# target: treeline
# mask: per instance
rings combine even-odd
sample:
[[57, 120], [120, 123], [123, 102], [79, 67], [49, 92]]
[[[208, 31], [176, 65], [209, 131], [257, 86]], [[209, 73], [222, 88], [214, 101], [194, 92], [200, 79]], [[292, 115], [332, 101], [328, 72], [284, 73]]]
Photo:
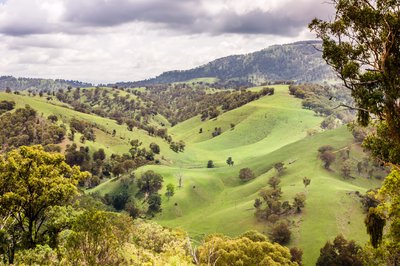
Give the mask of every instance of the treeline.
[[0, 90], [6, 90], [7, 88], [14, 91], [27, 90], [25, 89], [40, 90], [45, 90], [54, 91], [68, 86], [79, 87], [88, 87], [93, 86], [92, 84], [78, 81], [70, 80], [57, 79], [53, 80], [53, 79], [29, 78], [16, 78], [12, 76], [0, 76]]
[[274, 88], [265, 88], [258, 92], [253, 92], [245, 90], [237, 91], [217, 91], [209, 94], [206, 89], [193, 87], [186, 84], [169, 85], [148, 86], [145, 92], [137, 92], [137, 94], [144, 102], [151, 103], [151, 109], [167, 118], [172, 125], [179, 123], [197, 115], [201, 114], [204, 121], [207, 117], [211, 119], [217, 117], [221, 111], [228, 111], [239, 107], [245, 104], [260, 98], [260, 97], [274, 94]]
[[354, 102], [352, 98], [349, 90], [339, 86], [334, 86], [314, 84], [303, 84], [297, 85], [293, 84], [289, 86], [289, 93], [294, 96], [301, 99], [303, 108], [313, 110], [318, 115], [325, 117], [321, 124], [321, 128], [326, 129], [332, 129], [344, 124], [348, 123], [354, 120], [356, 113], [349, 108], [341, 107], [342, 106], [353, 106]]
[[258, 92], [253, 92], [244, 90], [238, 91], [215, 91], [210, 94], [206, 87], [200, 86], [192, 86], [185, 84], [176, 84], [174, 85], [160, 85], [148, 87], [143, 91], [132, 89], [111, 89], [107, 88], [83, 89], [70, 87], [66, 90], [59, 90], [55, 95], [58, 100], [70, 104], [75, 110], [86, 113], [91, 113], [116, 120], [120, 124], [126, 123], [128, 129], [139, 128], [145, 130], [151, 135], [160, 137], [171, 143], [172, 139], [168, 133], [164, 122], [158, 122], [158, 126], [155, 126], [155, 116], [159, 114], [166, 118], [172, 126], [178, 123], [200, 114], [202, 115], [202, 120], [215, 118], [223, 111], [228, 111], [239, 107], [247, 103], [258, 99], [263, 96], [274, 94], [274, 89], [266, 87]]

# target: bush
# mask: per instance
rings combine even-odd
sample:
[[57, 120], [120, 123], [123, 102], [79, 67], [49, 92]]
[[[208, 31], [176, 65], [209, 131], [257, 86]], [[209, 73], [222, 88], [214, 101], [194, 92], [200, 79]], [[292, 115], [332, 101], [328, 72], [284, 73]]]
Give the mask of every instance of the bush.
[[241, 168], [239, 174], [239, 178], [244, 181], [247, 181], [255, 178], [255, 176], [253, 172], [250, 168]]
[[270, 233], [270, 237], [273, 242], [276, 242], [282, 245], [287, 244], [290, 242], [291, 236], [291, 232], [288, 225], [285, 223], [282, 222], [277, 225], [273, 227]]

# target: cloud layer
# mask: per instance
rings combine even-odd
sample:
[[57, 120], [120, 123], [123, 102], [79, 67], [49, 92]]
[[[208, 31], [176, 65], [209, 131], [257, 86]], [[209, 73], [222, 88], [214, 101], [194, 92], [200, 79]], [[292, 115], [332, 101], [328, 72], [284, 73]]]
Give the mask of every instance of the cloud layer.
[[[43, 74], [50, 76], [80, 78], [75, 69], [75, 63], [88, 70], [86, 81], [109, 81], [122, 79], [129, 80], [148, 77], [173, 68], [187, 68], [214, 58], [234, 53], [247, 52], [264, 47], [275, 42], [279, 43], [311, 37], [306, 28], [309, 21], [316, 16], [325, 18], [332, 14], [332, 7], [321, 0], [255, 0], [251, 1], [233, 0], [70, 0], [0, 0], [0, 52], [7, 54], [7, 58], [0, 59], [0, 74], [9, 74], [34, 75]], [[110, 77], [94, 78], [107, 69], [112, 69]], [[30, 73], [35, 66], [39, 66], [35, 73]], [[93, 63], [102, 65], [93, 67]], [[181, 57], [186, 54], [191, 57]]]

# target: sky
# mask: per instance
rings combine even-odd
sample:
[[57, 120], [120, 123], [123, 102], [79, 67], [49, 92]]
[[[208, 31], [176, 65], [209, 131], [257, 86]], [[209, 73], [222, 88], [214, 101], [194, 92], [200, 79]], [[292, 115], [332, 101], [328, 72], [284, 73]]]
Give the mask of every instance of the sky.
[[110, 83], [120, 81], [134, 81], [153, 77], [165, 71], [190, 69], [218, 58], [234, 54], [243, 54], [260, 50], [274, 44], [283, 44], [302, 40], [315, 39], [315, 35], [309, 32], [307, 25], [315, 17], [327, 19], [333, 16], [333, 7], [324, 0], [0, 0], [0, 69], [0, 75], [12, 75], [18, 77], [62, 78], [96, 83]]

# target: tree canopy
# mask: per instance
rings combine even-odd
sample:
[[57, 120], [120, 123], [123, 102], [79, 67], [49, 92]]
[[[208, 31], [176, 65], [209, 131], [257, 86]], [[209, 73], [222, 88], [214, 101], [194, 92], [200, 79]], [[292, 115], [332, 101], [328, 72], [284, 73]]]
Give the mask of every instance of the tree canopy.
[[[0, 227], [3, 231], [5, 239], [11, 241], [10, 248], [14, 249], [18, 246], [32, 248], [37, 244], [44, 240], [44, 236], [48, 232], [45, 228], [49, 208], [53, 206], [60, 206], [69, 202], [78, 192], [77, 185], [78, 181], [89, 176], [87, 173], [80, 172], [79, 167], [71, 167], [65, 163], [64, 155], [45, 152], [41, 146], [33, 146], [31, 147], [23, 146], [18, 149], [10, 152], [4, 155], [0, 156]], [[12, 262], [12, 257], [8, 259]]]
[[[351, 1], [331, 0], [337, 10], [333, 20], [329, 21], [314, 19], [309, 26], [323, 42], [323, 57], [333, 68], [343, 82], [344, 86], [350, 89], [356, 104], [355, 108], [358, 112], [358, 121], [365, 126], [374, 118], [385, 121], [387, 128], [384, 137], [378, 133], [375, 137], [381, 139], [393, 139], [397, 148], [400, 144], [400, 48], [400, 10], [398, 1], [390, 0], [357, 0]], [[392, 163], [400, 163], [400, 160], [391, 160]], [[387, 157], [382, 159], [391, 159]]]

